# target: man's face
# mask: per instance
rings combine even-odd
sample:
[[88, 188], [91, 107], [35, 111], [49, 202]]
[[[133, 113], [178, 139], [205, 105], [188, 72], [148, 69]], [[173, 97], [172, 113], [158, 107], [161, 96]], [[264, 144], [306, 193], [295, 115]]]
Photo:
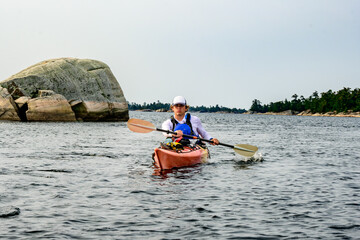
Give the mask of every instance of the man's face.
[[172, 109], [175, 115], [178, 116], [184, 116], [186, 111], [186, 109], [185, 105], [180, 104], [176, 104], [172, 106]]

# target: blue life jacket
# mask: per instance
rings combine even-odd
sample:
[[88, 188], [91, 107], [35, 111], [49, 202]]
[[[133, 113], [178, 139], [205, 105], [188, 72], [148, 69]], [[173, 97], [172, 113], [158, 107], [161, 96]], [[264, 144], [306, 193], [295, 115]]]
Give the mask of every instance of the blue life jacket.
[[174, 130], [175, 131], [180, 130], [184, 133], [183, 134], [187, 135], [191, 135], [191, 128], [186, 124], [177, 124]]
[[187, 135], [191, 135], [195, 136], [192, 126], [191, 121], [190, 122], [191, 118], [190, 112], [185, 115], [186, 123], [184, 124], [179, 124], [179, 122], [173, 117], [175, 116], [171, 116], [171, 121], [173, 124], [173, 126], [172, 130], [174, 131], [179, 130], [183, 131], [183, 133]]

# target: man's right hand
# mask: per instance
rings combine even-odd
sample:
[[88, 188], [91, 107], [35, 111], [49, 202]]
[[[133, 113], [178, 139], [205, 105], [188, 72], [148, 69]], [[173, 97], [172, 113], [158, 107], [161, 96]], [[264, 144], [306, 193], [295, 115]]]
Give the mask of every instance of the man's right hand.
[[173, 137], [178, 138], [183, 136], [183, 132], [180, 130], [175, 131], [176, 134], [173, 134]]

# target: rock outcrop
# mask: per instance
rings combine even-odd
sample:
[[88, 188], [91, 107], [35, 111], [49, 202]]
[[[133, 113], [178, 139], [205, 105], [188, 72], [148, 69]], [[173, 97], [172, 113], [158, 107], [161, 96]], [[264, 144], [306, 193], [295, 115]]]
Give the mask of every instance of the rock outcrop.
[[9, 93], [7, 89], [0, 86], [0, 119], [5, 120], [16, 121], [20, 121], [19, 112], [18, 108], [12, 97]]
[[0, 218], [3, 218], [12, 217], [20, 214], [20, 208], [12, 206], [7, 206], [3, 207], [0, 207]]
[[18, 120], [30, 121], [125, 121], [129, 119], [127, 103], [121, 88], [115, 77], [107, 65], [99, 61], [86, 59], [66, 58], [62, 58], [44, 61], [34, 65], [14, 75], [0, 83], [1, 90], [0, 103], [0, 120], [15, 120], [17, 115]]
[[31, 99], [27, 102], [28, 106], [28, 110], [26, 112], [26, 116], [28, 121], [76, 121], [75, 113], [73, 112], [71, 107], [67, 100], [63, 95], [57, 94], [50, 90], [39, 90], [39, 97]]
[[354, 112], [351, 110], [344, 112], [337, 113], [337, 112], [317, 113], [312, 113], [311, 110], [306, 110], [302, 112], [290, 111], [292, 110], [287, 110], [287, 111], [276, 113], [278, 112], [271, 112], [261, 113], [249, 111], [243, 114], [248, 114], [267, 115], [279, 115], [298, 116], [312, 116], [331, 117], [360, 117], [360, 112]]
[[301, 116], [314, 116], [331, 117], [360, 117], [360, 112], [354, 112], [351, 110], [350, 110], [346, 112], [335, 112], [317, 113], [311, 113], [310, 109], [302, 112], [296, 115]]

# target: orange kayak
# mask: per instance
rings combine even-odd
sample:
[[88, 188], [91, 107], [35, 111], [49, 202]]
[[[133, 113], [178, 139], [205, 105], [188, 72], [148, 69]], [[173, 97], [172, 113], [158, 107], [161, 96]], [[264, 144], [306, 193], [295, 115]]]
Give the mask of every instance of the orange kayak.
[[160, 148], [156, 148], [154, 151], [154, 155], [155, 165], [161, 169], [169, 169], [190, 166], [206, 162], [209, 157], [209, 152], [207, 148], [203, 148], [199, 146], [194, 147], [185, 147], [184, 150], [176, 150]]

